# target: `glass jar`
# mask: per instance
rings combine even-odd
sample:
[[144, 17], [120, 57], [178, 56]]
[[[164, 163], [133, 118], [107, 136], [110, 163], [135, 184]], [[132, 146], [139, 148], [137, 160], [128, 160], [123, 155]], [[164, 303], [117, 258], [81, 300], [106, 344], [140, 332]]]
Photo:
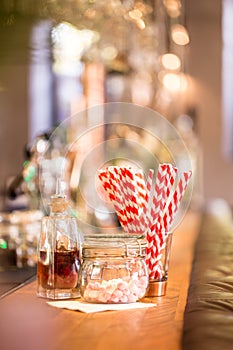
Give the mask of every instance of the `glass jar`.
[[88, 302], [99, 303], [128, 303], [135, 302], [145, 296], [148, 285], [148, 272], [145, 260], [146, 250], [146, 243], [144, 236], [128, 235], [118, 235], [110, 236], [98, 235], [87, 237], [82, 247], [82, 256], [83, 260], [80, 273], [80, 293], [84, 300]]

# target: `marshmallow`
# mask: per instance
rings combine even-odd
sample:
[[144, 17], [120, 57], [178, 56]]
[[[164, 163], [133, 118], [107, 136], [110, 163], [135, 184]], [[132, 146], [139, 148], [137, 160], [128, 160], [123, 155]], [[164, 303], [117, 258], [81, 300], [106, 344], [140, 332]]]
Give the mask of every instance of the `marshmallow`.
[[148, 284], [148, 278], [145, 276], [137, 277], [136, 279], [136, 275], [134, 272], [133, 277], [134, 278], [127, 281], [120, 278], [116, 279], [112, 279], [107, 281], [104, 280], [100, 282], [89, 282], [87, 285], [85, 290], [83, 294], [84, 299], [89, 302], [104, 303], [131, 303], [136, 301], [141, 298], [145, 295]]

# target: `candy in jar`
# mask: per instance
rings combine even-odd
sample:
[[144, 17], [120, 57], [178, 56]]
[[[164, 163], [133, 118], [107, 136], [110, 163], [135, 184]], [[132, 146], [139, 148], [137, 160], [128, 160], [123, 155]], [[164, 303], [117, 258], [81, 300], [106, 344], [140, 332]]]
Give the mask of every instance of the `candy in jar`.
[[135, 237], [132, 235], [119, 235], [108, 237], [106, 236], [96, 235], [96, 237], [87, 237], [82, 248], [82, 255], [83, 261], [80, 273], [80, 289], [83, 299], [88, 302], [99, 303], [132, 303], [144, 297], [146, 293], [148, 285], [148, 273], [145, 261], [146, 242], [144, 241], [143, 236], [139, 237]]

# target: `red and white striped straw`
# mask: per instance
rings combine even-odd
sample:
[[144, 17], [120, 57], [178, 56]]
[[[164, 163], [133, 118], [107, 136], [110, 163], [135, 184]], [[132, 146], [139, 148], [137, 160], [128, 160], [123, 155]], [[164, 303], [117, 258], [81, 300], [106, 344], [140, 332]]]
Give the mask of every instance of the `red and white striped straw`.
[[115, 194], [112, 188], [109, 176], [109, 172], [107, 167], [106, 169], [102, 170], [104, 169], [99, 170], [98, 175], [100, 182], [101, 182], [104, 189], [108, 195], [108, 196], [111, 201], [115, 200]]
[[[174, 185], [175, 181], [175, 177], [177, 172], [177, 168], [170, 168], [170, 180], [168, 176], [168, 181], [166, 184], [166, 188], [167, 192], [165, 197], [167, 197], [163, 211], [161, 211], [162, 217], [161, 214], [158, 220], [159, 224], [152, 228], [154, 235], [154, 239], [151, 251], [149, 255], [151, 261], [148, 263], [149, 271], [149, 275], [150, 279], [153, 279], [161, 277], [162, 271], [162, 266], [160, 260], [161, 254], [166, 245], [166, 241], [168, 236], [167, 233], [171, 225], [178, 210], [189, 181], [193, 172], [185, 172], [182, 177], [179, 181], [177, 187], [171, 195], [171, 190]], [[169, 199], [172, 194], [172, 198], [168, 205], [166, 205], [167, 199]]]
[[155, 262], [156, 256], [158, 253], [158, 248], [161, 242], [155, 242], [158, 238], [156, 231], [156, 226], [155, 224], [160, 212], [164, 205], [164, 200], [166, 188], [165, 187], [165, 183], [167, 172], [167, 168], [165, 164], [161, 165], [160, 163], [158, 170], [155, 184], [154, 191], [152, 198], [151, 208], [149, 209], [147, 214], [148, 218], [149, 225], [146, 232], [147, 236], [147, 249], [146, 260], [148, 265], [151, 270]]
[[166, 204], [167, 197], [170, 195], [171, 187], [174, 182], [174, 178], [176, 174], [177, 170], [172, 165], [164, 163], [166, 164], [160, 164], [158, 169], [154, 191], [152, 199], [151, 208], [148, 214], [150, 218], [150, 225], [147, 232], [148, 247], [147, 248], [147, 260], [151, 259], [152, 255], [155, 258], [157, 250], [157, 246], [161, 246], [164, 239], [163, 237], [164, 231], [162, 226], [161, 228], [161, 217]]
[[151, 196], [151, 191], [153, 183], [154, 170], [153, 169], [149, 169], [148, 175], [145, 184], [145, 192], [146, 192], [144, 205], [143, 206], [143, 212], [141, 216], [141, 222], [143, 226], [145, 234], [147, 231], [151, 224], [150, 221], [150, 216], [148, 215], [150, 202]]
[[110, 167], [104, 170], [100, 170], [98, 175], [101, 182], [110, 199], [113, 204], [115, 210], [121, 225], [123, 229], [127, 232], [127, 222], [125, 216], [122, 197], [121, 196], [121, 192], [118, 188], [118, 185], [114, 174], [110, 168]]
[[[159, 214], [157, 218], [157, 222], [153, 222], [155, 226], [151, 229], [155, 229], [158, 233], [161, 240], [161, 244], [163, 244], [164, 238], [164, 234], [166, 234], [166, 230], [164, 226], [164, 222], [163, 222], [162, 218], [166, 210], [166, 206], [172, 193], [176, 178], [178, 169], [172, 165], [170, 164], [165, 164], [167, 172], [165, 176], [164, 186], [163, 195], [163, 199], [160, 203], [159, 210]], [[156, 192], [155, 195], [156, 197]]]
[[177, 168], [170, 164], [166, 164], [167, 166], [167, 170], [168, 176], [167, 176], [165, 185], [166, 187], [166, 198], [165, 205], [171, 194], [171, 191], [174, 186], [178, 170]]
[[137, 200], [140, 210], [140, 215], [143, 211], [143, 209], [146, 205], [147, 197], [147, 191], [145, 179], [144, 174], [142, 169], [137, 169], [135, 172], [134, 176], [136, 185], [136, 190]]
[[179, 181], [175, 191], [174, 192], [171, 200], [168, 205], [162, 218], [163, 225], [166, 231], [170, 231], [169, 230], [176, 214], [179, 208], [185, 191], [188, 185], [190, 179], [192, 175], [192, 171], [187, 171], [189, 172], [184, 172], [182, 176]]
[[152, 220], [152, 224], [155, 224], [164, 208], [166, 203], [167, 195], [167, 186], [169, 182], [171, 174], [168, 170], [169, 168], [167, 164], [160, 164], [158, 170], [155, 184], [154, 193], [152, 199], [152, 204], [150, 213]]
[[[153, 183], [154, 169], [149, 169], [147, 180], [146, 182], [147, 194], [149, 196], [152, 186]], [[148, 200], [149, 202], [149, 199]]]
[[192, 171], [184, 172], [174, 191], [174, 187], [176, 182], [177, 168], [167, 163], [159, 165], [153, 194], [151, 192], [152, 188], [154, 171], [150, 168], [146, 182], [141, 168], [140, 170], [126, 167], [110, 167], [99, 172], [99, 178], [104, 188], [113, 204], [122, 226], [126, 232], [133, 233], [146, 232], [146, 237], [148, 245], [147, 250], [146, 262], [148, 266], [150, 278], [162, 277], [163, 269], [160, 259], [165, 246], [168, 232], [181, 203], [185, 191], [192, 174]]
[[121, 174], [122, 189], [124, 194], [123, 195], [125, 207], [125, 211], [128, 222], [128, 232], [135, 233], [141, 233], [143, 232], [143, 228], [140, 221], [139, 216], [140, 218], [140, 203], [139, 199], [137, 195], [137, 185], [135, 177], [135, 172], [133, 169], [125, 167], [120, 167], [119, 170]]
[[127, 226], [128, 224], [126, 215], [125, 210], [125, 206], [123, 194], [122, 192], [120, 174], [118, 168], [119, 167], [111, 166], [108, 168], [109, 176], [109, 180], [115, 196], [115, 200], [113, 200], [114, 207], [116, 211], [117, 215], [122, 227], [123, 228], [125, 232], [128, 232], [128, 228]]
[[133, 233], [137, 232], [141, 233], [145, 231], [145, 226], [141, 219], [142, 218], [141, 214], [145, 209], [146, 204], [149, 197], [146, 183], [144, 177], [143, 171], [140, 169], [135, 170], [135, 169], [124, 167], [111, 166], [106, 169], [99, 172], [99, 178], [104, 188], [113, 204], [121, 224], [125, 231]]

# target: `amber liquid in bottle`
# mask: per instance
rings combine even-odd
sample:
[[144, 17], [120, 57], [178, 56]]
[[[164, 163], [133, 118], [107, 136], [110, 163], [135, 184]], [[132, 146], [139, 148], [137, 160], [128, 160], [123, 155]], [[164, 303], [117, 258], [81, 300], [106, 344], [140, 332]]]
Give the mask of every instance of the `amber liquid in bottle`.
[[72, 250], [68, 251], [54, 251], [54, 270], [51, 275], [50, 266], [46, 264], [47, 252], [45, 251], [40, 251], [39, 254], [40, 258], [38, 264], [38, 281], [41, 286], [46, 289], [56, 288], [57, 289], [69, 289], [76, 288], [78, 283], [78, 277], [80, 266], [79, 254], [78, 250]]

